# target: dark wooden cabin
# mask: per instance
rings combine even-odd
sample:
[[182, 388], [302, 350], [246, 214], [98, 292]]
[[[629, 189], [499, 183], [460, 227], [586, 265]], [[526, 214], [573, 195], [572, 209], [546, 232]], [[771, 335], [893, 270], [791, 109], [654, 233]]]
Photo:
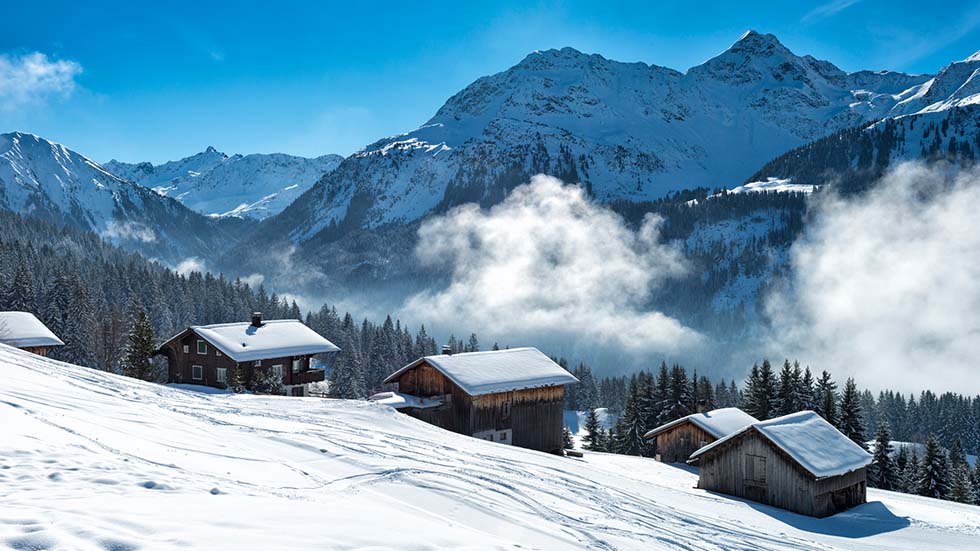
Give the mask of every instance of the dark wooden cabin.
[[491, 441], [547, 452], [560, 453], [562, 449], [563, 407], [564, 386], [579, 381], [535, 348], [519, 348], [505, 350], [428, 356], [417, 360], [393, 373], [383, 383], [397, 385], [397, 392], [378, 394], [371, 399], [390, 405], [407, 414], [451, 431]]
[[737, 408], [722, 408], [715, 410], [689, 415], [658, 427], [646, 433], [643, 438], [654, 439], [656, 459], [668, 463], [685, 463], [693, 452], [735, 431], [758, 421], [758, 420]]
[[866, 502], [866, 469], [871, 460], [870, 454], [812, 411], [804, 411], [750, 425], [696, 451], [691, 458], [700, 462], [699, 488], [722, 493], [770, 505], [800, 514], [822, 518]]
[[45, 357], [51, 347], [63, 346], [64, 342], [59, 338], [36, 317], [32, 313], [26, 312], [14, 311], [10, 312], [0, 312], [0, 343], [15, 347]]
[[308, 396], [310, 383], [324, 381], [324, 370], [311, 367], [313, 355], [336, 352], [340, 349], [298, 320], [262, 320], [261, 313], [254, 313], [251, 322], [231, 323], [189, 327], [161, 345], [156, 354], [168, 358], [168, 382], [204, 385], [219, 388], [228, 388], [236, 369], [246, 390], [251, 389], [261, 374], [280, 375], [288, 396]]

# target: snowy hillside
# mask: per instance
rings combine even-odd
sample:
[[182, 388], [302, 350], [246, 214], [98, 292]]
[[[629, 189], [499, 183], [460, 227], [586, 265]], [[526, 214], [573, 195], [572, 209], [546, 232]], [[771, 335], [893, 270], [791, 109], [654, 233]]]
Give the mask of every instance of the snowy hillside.
[[209, 146], [205, 151], [183, 159], [155, 166], [147, 162], [132, 164], [114, 160], [104, 165], [109, 171], [123, 178], [153, 189], [162, 195], [173, 197], [199, 213], [217, 217], [231, 216], [261, 219], [278, 213], [325, 175], [338, 166], [343, 159], [338, 155], [325, 155], [313, 159], [283, 154], [256, 154], [228, 156]]
[[291, 207], [286, 219], [268, 227], [301, 243], [333, 223], [356, 227], [375, 227], [392, 222], [411, 222], [431, 211], [466, 202], [497, 203], [516, 185], [527, 181], [535, 173], [545, 173], [588, 186], [598, 200], [651, 200], [674, 190], [738, 184], [771, 157], [835, 131], [913, 109], [910, 98], [942, 94], [930, 76], [866, 71], [848, 74], [829, 62], [794, 54], [771, 35], [748, 32], [723, 53], [684, 73], [655, 65], [624, 63], [566, 48], [532, 53], [517, 65], [501, 73], [481, 78], [449, 99], [436, 115], [415, 131], [378, 141], [346, 160]]
[[143, 252], [149, 256], [167, 259], [179, 259], [189, 255], [207, 254], [213, 251], [212, 245], [225, 237], [226, 229], [191, 211], [176, 201], [163, 197], [141, 186], [120, 179], [95, 162], [64, 146], [31, 134], [15, 132], [0, 135], [0, 209], [11, 211], [90, 230], [113, 242]]
[[584, 460], [556, 457], [451, 434], [372, 403], [197, 393], [150, 384], [43, 359], [0, 345], [0, 367], [5, 375], [0, 397], [0, 544], [15, 549], [71, 548], [76, 549], [514, 549], [969, 549], [980, 536], [980, 508], [885, 492], [869, 491], [870, 503], [828, 519], [817, 520], [694, 489], [696, 477], [687, 469], [638, 458], [587, 454]]

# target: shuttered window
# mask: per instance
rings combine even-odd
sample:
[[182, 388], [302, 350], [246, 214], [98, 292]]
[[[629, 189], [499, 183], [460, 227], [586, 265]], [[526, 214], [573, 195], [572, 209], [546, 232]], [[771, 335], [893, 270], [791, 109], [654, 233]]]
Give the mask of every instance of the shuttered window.
[[227, 383], [227, 368], [216, 368], [216, 382], [221, 383]]
[[199, 365], [192, 365], [192, 378], [195, 380], [202, 380], [203, 376], [203, 367]]
[[744, 456], [745, 470], [745, 480], [762, 484], [766, 484], [766, 457], [755, 455], [747, 454]]
[[198, 340], [197, 343], [197, 353], [201, 355], [206, 355], [207, 353], [207, 345], [205, 341], [203, 340]]

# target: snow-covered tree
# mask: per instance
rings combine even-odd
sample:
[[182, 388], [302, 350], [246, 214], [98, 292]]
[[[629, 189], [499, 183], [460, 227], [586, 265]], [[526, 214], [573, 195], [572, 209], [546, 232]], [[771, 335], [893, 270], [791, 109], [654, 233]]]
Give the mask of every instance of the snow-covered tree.
[[972, 478], [971, 470], [967, 462], [957, 464], [952, 470], [950, 479], [948, 499], [961, 503], [971, 504], [975, 503], [975, 493]]
[[948, 495], [948, 461], [945, 453], [939, 444], [934, 434], [930, 434], [927, 439], [923, 457], [919, 466], [915, 493], [924, 496], [943, 499]]
[[818, 407], [816, 412], [821, 415], [824, 419], [832, 424], [837, 425], [837, 385], [832, 379], [829, 372], [823, 371], [816, 384], [816, 391], [818, 402]]
[[585, 425], [587, 435], [583, 438], [584, 442], [584, 448], [588, 450], [599, 451], [605, 451], [606, 447], [604, 431], [601, 426], [596, 409], [592, 408], [588, 412]]
[[361, 367], [359, 354], [350, 331], [346, 331], [340, 348], [341, 348], [331, 370], [329, 380], [329, 387], [330, 395], [337, 398], [352, 399], [364, 398], [366, 393], [366, 387], [363, 373]]
[[868, 473], [868, 482], [870, 486], [888, 490], [895, 490], [900, 488], [899, 476], [896, 465], [891, 456], [893, 449], [891, 445], [891, 434], [887, 423], [881, 423], [876, 433], [873, 457]]
[[574, 449], [574, 444], [572, 435], [567, 425], [562, 428], [562, 435], [563, 449]]
[[134, 313], [130, 330], [128, 336], [122, 364], [124, 374], [130, 377], [148, 381], [156, 380], [156, 375], [154, 367], [150, 359], [156, 349], [152, 327], [144, 309], [134, 302], [133, 309]]
[[853, 378], [848, 378], [845, 384], [844, 390], [841, 396], [839, 415], [837, 425], [838, 429], [849, 438], [863, 448], [866, 446], [866, 436], [861, 407], [859, 402], [860, 398], [855, 382]]

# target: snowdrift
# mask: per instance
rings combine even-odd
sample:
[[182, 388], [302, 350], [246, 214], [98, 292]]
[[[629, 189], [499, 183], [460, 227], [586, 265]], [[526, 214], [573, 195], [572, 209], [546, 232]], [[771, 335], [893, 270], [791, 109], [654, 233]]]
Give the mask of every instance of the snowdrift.
[[980, 508], [884, 492], [869, 492], [870, 503], [829, 519], [816, 520], [694, 489], [697, 477], [686, 469], [639, 458], [589, 454], [581, 460], [546, 455], [452, 434], [368, 402], [210, 394], [150, 384], [53, 361], [0, 345], [0, 545], [17, 549], [518, 549], [966, 549], [974, 546], [980, 533]]

